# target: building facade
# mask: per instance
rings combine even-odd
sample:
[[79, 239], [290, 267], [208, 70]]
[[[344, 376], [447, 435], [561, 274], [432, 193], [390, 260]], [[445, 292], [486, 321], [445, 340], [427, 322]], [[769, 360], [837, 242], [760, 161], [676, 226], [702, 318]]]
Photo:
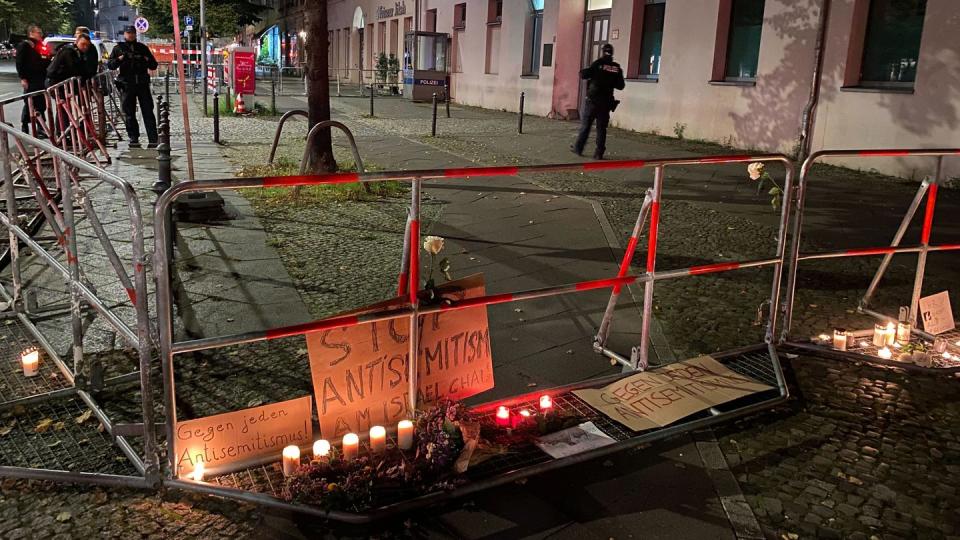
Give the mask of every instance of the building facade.
[[[466, 105], [517, 111], [520, 92], [526, 92], [525, 112], [558, 118], [575, 119], [585, 90], [577, 72], [597, 56], [602, 43], [611, 43], [628, 79], [626, 89], [617, 95], [621, 102], [611, 124], [626, 129], [714, 141], [738, 147], [791, 153], [797, 146], [803, 112], [810, 98], [822, 0], [334, 0], [329, 3], [330, 64], [342, 77], [356, 80], [358, 69], [372, 70], [379, 53], [403, 55], [406, 30], [436, 31], [449, 34], [448, 64], [452, 98]], [[824, 43], [820, 101], [816, 113], [811, 149], [941, 147], [960, 146], [960, 4], [955, 0], [832, 0]], [[932, 160], [858, 160], [850, 165], [913, 178], [930, 173]], [[947, 175], [960, 177], [960, 164], [947, 162]]]
[[94, 8], [96, 29], [100, 32], [101, 37], [108, 39], [113, 39], [119, 41], [123, 41], [123, 28], [129, 25], [133, 25], [137, 17], [137, 10], [125, 0], [97, 0]]

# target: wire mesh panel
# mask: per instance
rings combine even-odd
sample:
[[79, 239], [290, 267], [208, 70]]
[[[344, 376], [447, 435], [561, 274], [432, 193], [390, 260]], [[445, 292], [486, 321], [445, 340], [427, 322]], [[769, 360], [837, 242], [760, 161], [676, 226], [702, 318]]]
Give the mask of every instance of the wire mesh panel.
[[[0, 404], [68, 388], [72, 386], [56, 365], [42, 349], [18, 318], [10, 318], [0, 322]], [[25, 375], [21, 357], [22, 352], [36, 347], [40, 356], [37, 374], [29, 377]]]

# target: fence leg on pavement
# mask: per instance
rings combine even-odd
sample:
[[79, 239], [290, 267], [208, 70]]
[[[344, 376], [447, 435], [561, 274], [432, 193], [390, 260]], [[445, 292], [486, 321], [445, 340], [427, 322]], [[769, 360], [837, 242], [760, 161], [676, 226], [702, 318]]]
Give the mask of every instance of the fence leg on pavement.
[[919, 311], [919, 301], [922, 289], [928, 252], [938, 188], [941, 177], [944, 157], [940, 155], [937, 160], [934, 177], [927, 192], [927, 200], [923, 224], [921, 232], [921, 250], [918, 256], [914, 285], [912, 294], [910, 319], [913, 327], [917, 328], [917, 315]]
[[[650, 206], [650, 223], [649, 227], [646, 271], [648, 275], [653, 275], [655, 271], [659, 223], [660, 205], [664, 176], [664, 168], [661, 164], [655, 168], [655, 174], [653, 190]], [[649, 351], [650, 329], [652, 320], [654, 280], [645, 282], [642, 326], [641, 333], [641, 342], [630, 355], [635, 369], [645, 371], [649, 365]]]
[[525, 93], [521, 91], [520, 98], [519, 108], [518, 127], [518, 134], [523, 134], [524, 107]]
[[275, 115], [277, 111], [276, 104], [276, 80], [271, 78], [271, 114]]
[[437, 113], [437, 94], [433, 92], [432, 97], [432, 121], [431, 136], [436, 138]]

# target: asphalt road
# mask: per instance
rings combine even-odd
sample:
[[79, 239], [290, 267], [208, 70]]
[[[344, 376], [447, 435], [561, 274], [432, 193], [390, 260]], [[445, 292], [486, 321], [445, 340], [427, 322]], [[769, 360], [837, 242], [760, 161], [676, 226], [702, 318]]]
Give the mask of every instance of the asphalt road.
[[[0, 63], [0, 102], [12, 99], [23, 92], [16, 74], [15, 65], [13, 60], [2, 60]], [[12, 122], [21, 115], [22, 106], [22, 102], [18, 101], [5, 107], [3, 112], [7, 113], [8, 121], [17, 125], [18, 122]]]

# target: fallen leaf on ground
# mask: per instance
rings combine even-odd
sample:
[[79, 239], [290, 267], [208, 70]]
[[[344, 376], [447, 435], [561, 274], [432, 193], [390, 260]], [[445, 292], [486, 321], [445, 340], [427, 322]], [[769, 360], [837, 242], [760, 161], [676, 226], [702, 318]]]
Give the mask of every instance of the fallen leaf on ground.
[[88, 410], [76, 418], [75, 419], [76, 424], [82, 424], [89, 420], [93, 414], [92, 410]]
[[38, 423], [35, 428], [35, 433], [43, 433], [47, 431], [53, 424], [53, 419], [45, 418]]
[[65, 511], [58, 513], [55, 519], [59, 522], [65, 522], [71, 519], [73, 515], [69, 512]]
[[9, 434], [13, 430], [17, 423], [16, 419], [12, 419], [5, 427], [0, 428], [0, 436], [4, 436]]

